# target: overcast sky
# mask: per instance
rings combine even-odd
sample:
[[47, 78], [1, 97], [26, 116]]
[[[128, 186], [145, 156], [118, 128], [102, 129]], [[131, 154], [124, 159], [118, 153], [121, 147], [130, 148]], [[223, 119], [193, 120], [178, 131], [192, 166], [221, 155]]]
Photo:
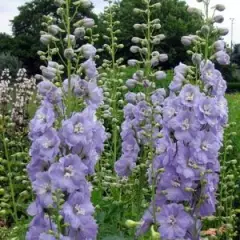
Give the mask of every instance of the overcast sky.
[[[12, 18], [18, 14], [18, 10], [17, 7], [24, 4], [28, 0], [10, 0], [6, 1], [4, 0], [0, 0], [0, 32], [6, 32], [11, 34], [11, 26], [9, 22]], [[224, 4], [227, 8], [228, 9], [224, 12], [225, 22], [222, 26], [230, 28], [231, 27], [231, 23], [230, 18], [235, 18], [234, 29], [234, 43], [240, 43], [240, 31], [237, 30], [240, 29], [240, 23], [239, 6], [236, 2], [238, 1], [236, 0], [211, 0], [211, 1], [213, 5], [219, 3]], [[102, 11], [104, 6], [106, 3], [102, 0], [92, 0], [93, 4], [94, 2], [96, 12], [98, 12]], [[186, 1], [190, 6], [199, 7], [203, 5], [195, 0], [186, 0]], [[229, 43], [230, 41], [230, 33], [229, 36], [225, 38]]]

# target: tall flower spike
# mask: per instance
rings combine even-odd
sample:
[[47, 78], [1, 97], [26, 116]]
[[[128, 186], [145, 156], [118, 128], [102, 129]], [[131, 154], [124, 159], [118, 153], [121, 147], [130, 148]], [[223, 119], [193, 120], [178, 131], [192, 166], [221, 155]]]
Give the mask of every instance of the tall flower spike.
[[[124, 108], [124, 121], [122, 125], [122, 130], [121, 135], [122, 141], [122, 154], [118, 161], [115, 164], [115, 170], [119, 176], [130, 176], [132, 171], [136, 167], [139, 154], [141, 149], [145, 148], [145, 155], [149, 150], [149, 163], [151, 163], [154, 154], [153, 152], [155, 141], [157, 141], [161, 123], [161, 114], [162, 104], [166, 94], [165, 89], [157, 88], [156, 85], [161, 85], [160, 81], [164, 81], [166, 77], [166, 73], [159, 69], [159, 64], [168, 60], [168, 56], [165, 54], [161, 54], [157, 51], [154, 51], [155, 46], [161, 43], [165, 37], [163, 34], [159, 34], [159, 30], [161, 27], [159, 19], [152, 19], [152, 12], [159, 8], [159, 4], [155, 4], [151, 5], [151, 1], [144, 1], [144, 7], [146, 7], [146, 11], [139, 9], [134, 9], [134, 13], [142, 15], [149, 20], [145, 23], [139, 24], [135, 24], [134, 27], [136, 30], [140, 30], [145, 34], [141, 37], [133, 37], [131, 41], [135, 44], [130, 49], [130, 51], [139, 55], [141, 60], [136, 60], [132, 59], [128, 61], [130, 65], [135, 65], [139, 69], [133, 74], [132, 78], [126, 81], [126, 85], [130, 91], [125, 96], [127, 103]], [[146, 159], [141, 160], [146, 163]]]
[[109, 0], [105, 0], [108, 4], [104, 11], [103, 18], [103, 23], [102, 23], [107, 30], [106, 34], [103, 36], [104, 42], [103, 49], [99, 50], [103, 53], [107, 53], [106, 59], [103, 59], [101, 69], [105, 71], [100, 75], [100, 81], [102, 85], [104, 92], [104, 105], [102, 106], [102, 110], [104, 118], [104, 122], [110, 137], [113, 143], [109, 150], [112, 151], [112, 162], [110, 163], [112, 168], [118, 156], [118, 151], [120, 143], [119, 139], [120, 137], [119, 131], [120, 127], [120, 122], [123, 116], [122, 111], [123, 102], [122, 99], [124, 95], [126, 89], [123, 84], [123, 80], [125, 65], [123, 65], [124, 58], [117, 58], [117, 53], [123, 48], [123, 44], [119, 44], [118, 35], [121, 33], [118, 29], [120, 22], [115, 20], [116, 12], [118, 8], [119, 3], [114, 3]]
[[[224, 96], [226, 89], [226, 83], [219, 71], [215, 69], [214, 63], [209, 60], [215, 57], [218, 62], [228, 64], [228, 59], [222, 43], [216, 41], [215, 28], [212, 21], [208, 15], [209, 1], [204, 2], [206, 13], [206, 19], [204, 27], [196, 36], [190, 36], [182, 38], [183, 45], [193, 45], [193, 50], [189, 52], [193, 55], [193, 62], [194, 66], [188, 66], [181, 63], [174, 71], [175, 74], [172, 82], [169, 87], [170, 95], [164, 100], [163, 107], [162, 132], [163, 138], [157, 143], [157, 153], [153, 163], [153, 168], [149, 170], [149, 178], [152, 184], [156, 185], [155, 195], [152, 201], [150, 209], [151, 217], [148, 221], [158, 230], [162, 239], [170, 240], [179, 239], [200, 239], [201, 223], [201, 218], [215, 213], [216, 197], [216, 193], [218, 185], [220, 167], [218, 159], [219, 153], [223, 138], [223, 129], [227, 122], [228, 116], [227, 104]], [[143, 224], [139, 227], [138, 234], [146, 230], [146, 218], [143, 216]]]
[[[86, 40], [95, 38], [90, 29], [93, 20], [87, 18], [81, 19], [70, 18], [70, 8], [89, 7], [89, 1], [78, 1], [70, 5], [68, 0], [63, 5], [59, 2], [61, 8], [57, 11], [61, 18], [60, 26], [55, 25], [56, 21], [51, 15], [47, 17], [46, 27], [51, 41], [47, 41], [48, 52], [38, 52], [42, 59], [48, 61], [48, 66], [41, 66], [42, 74], [36, 77], [42, 81], [38, 84], [38, 94], [41, 104], [30, 124], [30, 130], [29, 137], [33, 143], [30, 150], [31, 161], [27, 168], [28, 172], [36, 197], [35, 201], [30, 205], [28, 211], [29, 215], [34, 216], [26, 236], [27, 240], [48, 238], [65, 240], [76, 239], [96, 239], [98, 227], [93, 217], [94, 208], [91, 202], [91, 183], [87, 181], [87, 176], [94, 173], [96, 164], [103, 149], [106, 136], [104, 127], [96, 118], [96, 110], [102, 102], [102, 90], [97, 86], [98, 74], [95, 62], [96, 50], [93, 45], [86, 42], [82, 47], [76, 49], [77, 38], [70, 33], [77, 30], [71, 29], [73, 21], [77, 21], [84, 30], [83, 32], [90, 35]], [[57, 44], [58, 37], [60, 32], [66, 34], [62, 44], [65, 48], [63, 55], [59, 51]], [[52, 61], [52, 57], [57, 54], [62, 64]], [[61, 79], [65, 72], [68, 79]]]

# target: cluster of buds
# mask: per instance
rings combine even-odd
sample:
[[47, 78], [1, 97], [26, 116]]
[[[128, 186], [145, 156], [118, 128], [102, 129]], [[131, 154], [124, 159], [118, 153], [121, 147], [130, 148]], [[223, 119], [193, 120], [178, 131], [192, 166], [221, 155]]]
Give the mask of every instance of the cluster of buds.
[[18, 73], [17, 74], [16, 82], [14, 85], [15, 93], [15, 97], [14, 101], [12, 105], [11, 116], [12, 122], [14, 122], [18, 128], [21, 126], [25, 126], [28, 122], [28, 116], [27, 107], [28, 105], [31, 101], [36, 90], [36, 79], [34, 78], [28, 78], [27, 76], [26, 69], [22, 68], [24, 69], [19, 69]]
[[4, 69], [1, 74], [0, 79], [0, 113], [5, 116], [8, 111], [8, 104], [10, 104], [12, 100], [12, 95], [13, 89], [10, 85], [12, 77], [11, 77], [9, 69]]
[[111, 151], [114, 153], [112, 157], [114, 163], [117, 159], [118, 151], [120, 142], [119, 137], [120, 123], [122, 119], [122, 109], [124, 101], [122, 99], [124, 95], [126, 88], [123, 83], [123, 78], [124, 74], [123, 70], [126, 66], [123, 63], [124, 58], [117, 58], [117, 54], [119, 50], [123, 48], [123, 44], [118, 44], [118, 35], [120, 34], [120, 30], [118, 29], [120, 22], [115, 20], [116, 10], [118, 6], [117, 3], [113, 3], [109, 0], [105, 0], [108, 2], [108, 6], [105, 8], [104, 15], [104, 19], [103, 23], [107, 30], [107, 34], [102, 36], [106, 42], [103, 46], [102, 51], [107, 53], [107, 58], [103, 60], [102, 66], [100, 68], [103, 72], [100, 76], [100, 81], [98, 82], [102, 84], [104, 99], [104, 104], [102, 107], [102, 112], [105, 124], [108, 132], [111, 137], [113, 143]]

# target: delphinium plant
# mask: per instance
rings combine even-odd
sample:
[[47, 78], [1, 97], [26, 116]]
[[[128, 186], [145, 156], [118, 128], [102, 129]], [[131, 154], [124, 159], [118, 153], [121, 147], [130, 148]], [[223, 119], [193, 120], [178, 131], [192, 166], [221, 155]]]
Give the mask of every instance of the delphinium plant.
[[126, 88], [124, 85], [123, 80], [124, 70], [126, 66], [122, 64], [124, 60], [123, 58], [118, 58], [118, 54], [119, 50], [123, 48], [123, 44], [119, 44], [118, 37], [120, 33], [119, 29], [118, 29], [120, 22], [115, 20], [116, 11], [118, 7], [118, 3], [114, 3], [111, 1], [105, 0], [109, 3], [103, 14], [103, 25], [107, 30], [107, 35], [102, 36], [104, 40], [105, 44], [103, 46], [103, 54], [106, 53], [106, 59], [104, 59], [101, 68], [101, 81], [103, 85], [104, 95], [103, 115], [105, 123], [107, 130], [111, 136], [109, 139], [110, 144], [109, 144], [111, 156], [107, 157], [112, 159], [111, 163], [112, 168], [119, 154], [120, 144], [119, 137], [120, 139], [120, 126], [123, 116], [122, 111], [123, 101], [122, 99]]
[[138, 54], [138, 59], [130, 59], [127, 63], [131, 66], [135, 66], [137, 70], [130, 79], [126, 80], [126, 85], [130, 91], [125, 96], [126, 104], [124, 107], [124, 121], [121, 128], [122, 148], [122, 153], [119, 159], [115, 164], [115, 170], [120, 177], [130, 177], [130, 181], [134, 182], [133, 196], [131, 198], [134, 210], [132, 217], [136, 218], [139, 217], [145, 207], [146, 201], [155, 191], [155, 187], [148, 189], [146, 175], [147, 168], [151, 166], [156, 154], [155, 151], [155, 145], [161, 139], [162, 105], [167, 92], [162, 88], [156, 88], [157, 81], [163, 81], [166, 77], [166, 73], [160, 69], [159, 64], [168, 60], [168, 56], [155, 50], [155, 46], [161, 43], [165, 38], [164, 34], [159, 33], [161, 28], [160, 19], [152, 19], [152, 12], [162, 7], [160, 3], [153, 4], [148, 0], [144, 0], [142, 9], [134, 9], [135, 14], [141, 14], [143, 21], [134, 25], [134, 29], [138, 31], [138, 37], [133, 37], [132, 41], [134, 45], [130, 47], [131, 52]]
[[[148, 173], [150, 183], [154, 192], [150, 206], [139, 223], [137, 236], [151, 229], [152, 239], [184, 239], [199, 240], [203, 223], [202, 219], [213, 215], [216, 211], [216, 193], [218, 186], [220, 169], [219, 152], [222, 145], [224, 128], [228, 120], [228, 113], [227, 102], [224, 96], [226, 89], [226, 83], [221, 74], [215, 67], [213, 60], [215, 60], [220, 64], [229, 64], [229, 57], [226, 52], [224, 42], [218, 40], [220, 35], [224, 35], [226, 31], [215, 27], [215, 23], [221, 23], [224, 18], [220, 15], [215, 15], [216, 11], [223, 11], [225, 6], [219, 5], [214, 6], [213, 16], [210, 16], [210, 0], [197, 0], [203, 3], [205, 11], [205, 24], [197, 34], [183, 37], [181, 42], [186, 46], [192, 46], [192, 50], [187, 52], [192, 56], [193, 66], [188, 66], [182, 63], [174, 69], [175, 75], [169, 87], [170, 92], [168, 97], [164, 100], [163, 107], [161, 139], [155, 144], [156, 155]], [[193, 8], [188, 8], [189, 12], [199, 14], [200, 10]]]
[[[96, 110], [103, 100], [102, 91], [97, 85], [98, 74], [94, 60], [96, 53], [95, 47], [90, 44], [78, 45], [78, 38], [84, 36], [87, 30], [94, 26], [94, 20], [87, 17], [79, 17], [78, 10], [90, 8], [92, 3], [88, 0], [73, 1], [69, 0], [55, 0], [59, 7], [57, 11], [59, 19], [48, 15], [44, 24], [47, 30], [42, 32], [41, 40], [47, 47], [47, 52], [39, 52], [41, 58], [47, 62], [47, 66], [41, 66], [42, 74], [36, 77], [43, 80], [38, 84], [38, 93], [42, 99], [41, 104], [30, 124], [30, 131], [29, 136], [32, 141], [32, 145], [30, 151], [31, 161], [28, 167], [28, 172], [36, 198], [34, 202], [29, 206], [28, 213], [34, 217], [27, 232], [26, 239], [72, 239], [96, 239], [98, 228], [93, 216], [94, 208], [91, 202], [91, 194], [92, 188], [89, 176], [93, 174], [95, 166], [102, 151], [106, 137], [104, 127], [96, 118]], [[57, 56], [61, 64], [52, 59]]]

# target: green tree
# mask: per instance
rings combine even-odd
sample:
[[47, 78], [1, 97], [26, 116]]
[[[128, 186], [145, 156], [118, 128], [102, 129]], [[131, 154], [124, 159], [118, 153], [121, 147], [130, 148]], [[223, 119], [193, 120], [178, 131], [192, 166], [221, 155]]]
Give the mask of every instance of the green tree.
[[232, 55], [232, 62], [238, 65], [239, 67], [240, 65], [240, 44], [236, 44], [234, 47]]
[[26, 3], [24, 5], [19, 7], [19, 15], [12, 20], [13, 28], [12, 27], [14, 38], [14, 54], [19, 57], [19, 58], [23, 63], [24, 67], [27, 68], [29, 73], [33, 74], [37, 72], [41, 63], [40, 62], [39, 57], [36, 52], [42, 48], [39, 40], [40, 38], [41, 25], [43, 18], [43, 16], [48, 14], [53, 11], [56, 11], [56, 6], [54, 5], [52, 0], [34, 0]]
[[[153, 18], [160, 18], [162, 27], [160, 31], [166, 35], [166, 40], [160, 46], [159, 51], [169, 54], [169, 60], [166, 64], [166, 68], [172, 67], [182, 61], [185, 61], [188, 57], [186, 53], [186, 50], [181, 43], [181, 37], [185, 35], [191, 34], [195, 32], [200, 28], [202, 21], [201, 17], [191, 14], [187, 13], [187, 5], [184, 1], [176, 0], [152, 0], [152, 3], [160, 2], [162, 6], [160, 9], [156, 9], [153, 13]], [[129, 49], [132, 44], [130, 39], [137, 34], [136, 33], [133, 28], [134, 23], [141, 23], [145, 20], [133, 13], [133, 9], [141, 7], [143, 1], [139, 0], [123, 0], [119, 2], [119, 8], [116, 15], [116, 20], [121, 21], [120, 27], [121, 33], [119, 37], [120, 42], [124, 44], [125, 46], [121, 53], [126, 58], [130, 58], [133, 56], [129, 53]], [[101, 23], [101, 34], [104, 30], [103, 23]], [[100, 21], [104, 18], [100, 16]]]
[[9, 35], [5, 33], [0, 33], [0, 53], [2, 53], [6, 54], [10, 52], [12, 52], [13, 48], [13, 43], [14, 39]]

